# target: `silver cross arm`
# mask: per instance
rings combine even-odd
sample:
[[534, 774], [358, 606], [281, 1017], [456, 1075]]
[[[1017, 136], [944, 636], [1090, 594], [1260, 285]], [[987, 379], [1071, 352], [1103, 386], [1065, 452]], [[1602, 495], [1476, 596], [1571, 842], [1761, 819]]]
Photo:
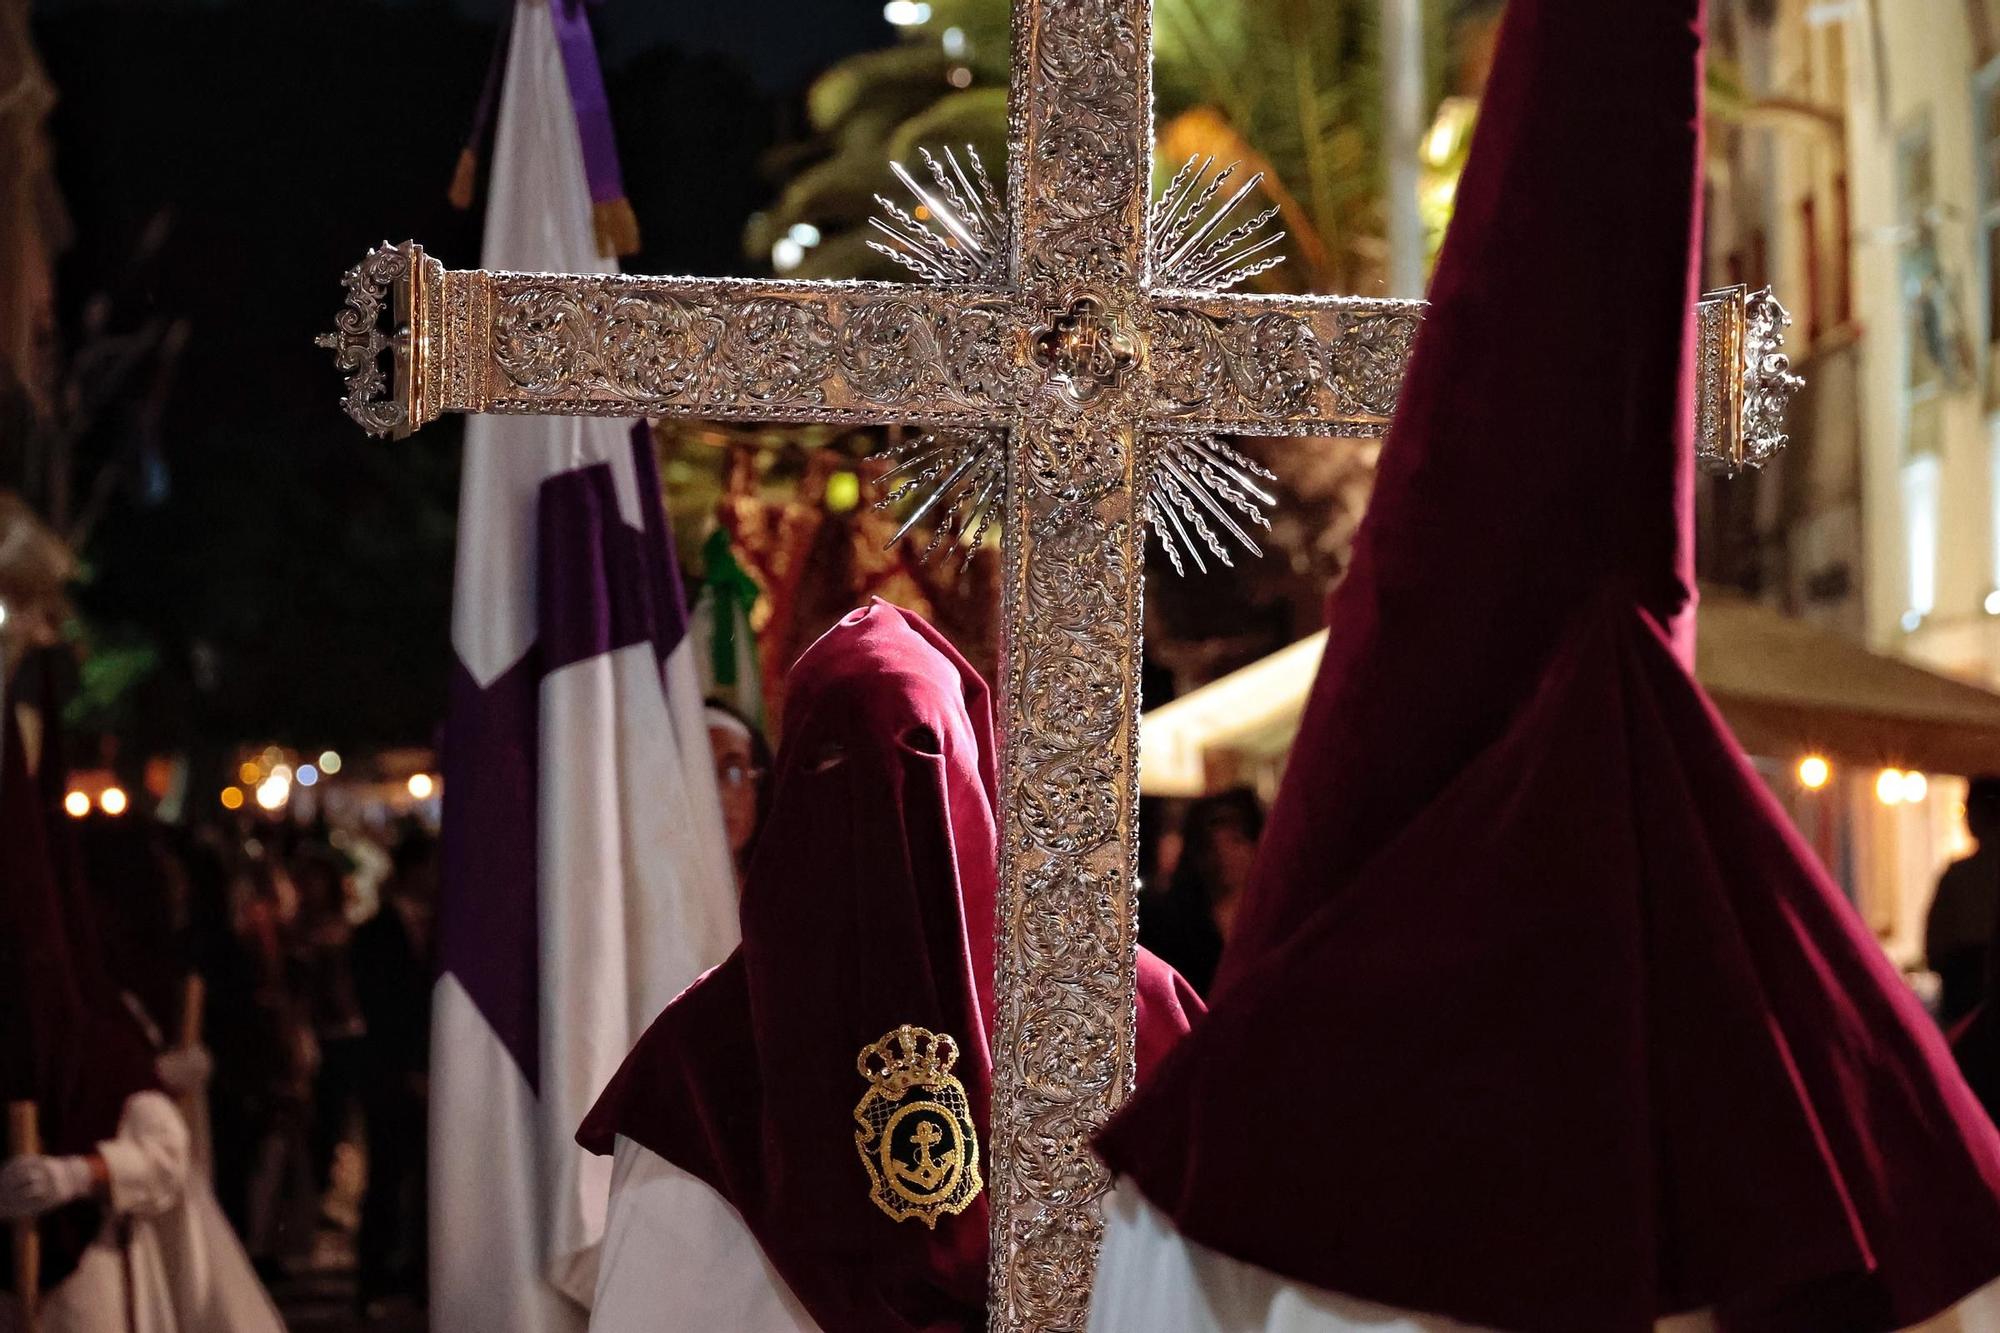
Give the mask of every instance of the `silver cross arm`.
[[[351, 349], [348, 412], [373, 433], [404, 436], [445, 412], [638, 415], [849, 424], [901, 423], [986, 429], [1037, 408], [1032, 338], [1061, 315], [1002, 287], [542, 274], [446, 269], [414, 244], [377, 249], [350, 276], [343, 331], [322, 341]], [[1136, 313], [1151, 393], [1138, 412], [1145, 429], [1238, 435], [1373, 436], [1388, 428], [1422, 302], [1160, 291]], [[1767, 297], [1735, 288], [1705, 296], [1699, 307], [1698, 420], [1703, 455], [1730, 470], [1768, 457], [1776, 422], [1762, 389], [1775, 346]], [[384, 351], [395, 357], [393, 382], [376, 363]], [[381, 328], [376, 311], [396, 310], [395, 326]]]

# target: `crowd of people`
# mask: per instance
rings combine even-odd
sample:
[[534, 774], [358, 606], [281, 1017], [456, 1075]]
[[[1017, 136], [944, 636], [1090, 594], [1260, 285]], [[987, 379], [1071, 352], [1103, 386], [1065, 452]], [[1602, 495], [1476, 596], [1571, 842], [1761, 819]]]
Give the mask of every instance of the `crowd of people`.
[[128, 1009], [155, 1050], [158, 1079], [189, 1121], [192, 1169], [202, 1172], [258, 1274], [269, 1286], [351, 1247], [363, 1312], [400, 1300], [421, 1305], [426, 1267], [425, 1162], [432, 921], [438, 886], [439, 848], [433, 832], [413, 819], [373, 834], [271, 823], [177, 828], [129, 815], [89, 817], [70, 826], [79, 877], [93, 899], [105, 963]]

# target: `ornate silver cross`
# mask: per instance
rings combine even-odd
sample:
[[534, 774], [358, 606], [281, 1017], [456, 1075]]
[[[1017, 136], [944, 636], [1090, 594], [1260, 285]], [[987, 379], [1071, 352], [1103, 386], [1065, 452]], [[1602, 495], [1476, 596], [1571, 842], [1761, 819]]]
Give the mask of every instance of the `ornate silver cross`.
[[[1223, 288], [1274, 261], [1266, 216], [1228, 223], [1254, 180], [1217, 205], [1226, 178], [1191, 162], [1151, 210], [1150, 0], [1015, 0], [1007, 204], [954, 157], [933, 165], [935, 190], [898, 171], [920, 201], [914, 215], [887, 205], [887, 248], [929, 285], [450, 272], [413, 245], [377, 250], [348, 276], [349, 306], [329, 344], [350, 376], [346, 409], [370, 432], [402, 436], [445, 411], [748, 419], [770, 422], [911, 423], [928, 428], [891, 473], [942, 533], [975, 547], [998, 511], [1003, 558], [1002, 857], [992, 1149], [992, 1328], [997, 1332], [1081, 1329], [1100, 1230], [1096, 1201], [1106, 1182], [1087, 1140], [1130, 1090], [1133, 1067], [1138, 680], [1144, 545], [1149, 525], [1176, 566], [1256, 545], [1239, 520], [1262, 523], [1257, 469], [1216, 435], [1369, 436], [1386, 429], [1422, 304], [1407, 301], [1227, 294]], [[1776, 348], [1784, 316], [1767, 294], [1734, 289], [1705, 300], [1700, 314], [1703, 459], [1725, 471], [1760, 462], [1775, 447], [1789, 378]], [[376, 329], [382, 302], [393, 293], [395, 329]], [[395, 358], [392, 387], [378, 364], [385, 346]]]

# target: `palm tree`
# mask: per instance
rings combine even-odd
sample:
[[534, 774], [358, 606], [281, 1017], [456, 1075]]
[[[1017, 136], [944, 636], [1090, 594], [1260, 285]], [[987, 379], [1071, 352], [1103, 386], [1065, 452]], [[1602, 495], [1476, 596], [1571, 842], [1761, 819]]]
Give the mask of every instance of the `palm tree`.
[[[1280, 209], [1289, 261], [1269, 281], [1308, 291], [1363, 291], [1378, 283], [1384, 258], [1380, 201], [1382, 119], [1377, 0], [1159, 0], [1154, 9], [1155, 83], [1160, 167], [1168, 173], [1196, 154], [1264, 173], [1263, 201]], [[1003, 161], [1009, 44], [1006, 0], [933, 0], [930, 17], [895, 47], [850, 58], [831, 68], [811, 89], [807, 103], [817, 157], [791, 177], [776, 204], [747, 228], [746, 245], [755, 256], [777, 253], [800, 276], [901, 276], [864, 246], [875, 194], [899, 194], [886, 163], [913, 157], [918, 147], [970, 142], [990, 164]], [[1425, 0], [1432, 103], [1455, 80], [1452, 62], [1478, 42], [1495, 0]], [[1463, 138], [1452, 135], [1443, 157], [1448, 168]]]

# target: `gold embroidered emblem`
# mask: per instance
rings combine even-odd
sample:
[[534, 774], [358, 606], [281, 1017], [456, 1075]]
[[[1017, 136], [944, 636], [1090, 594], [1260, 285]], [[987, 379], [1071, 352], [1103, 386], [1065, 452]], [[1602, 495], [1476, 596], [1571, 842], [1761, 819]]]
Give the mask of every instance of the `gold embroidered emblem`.
[[893, 1030], [860, 1052], [856, 1068], [871, 1086], [854, 1109], [856, 1146], [871, 1181], [870, 1199], [894, 1221], [917, 1218], [933, 1229], [941, 1215], [959, 1215], [984, 1188], [979, 1166], [977, 1137], [964, 1087], [951, 1073], [959, 1051], [951, 1036], [906, 1024]]

